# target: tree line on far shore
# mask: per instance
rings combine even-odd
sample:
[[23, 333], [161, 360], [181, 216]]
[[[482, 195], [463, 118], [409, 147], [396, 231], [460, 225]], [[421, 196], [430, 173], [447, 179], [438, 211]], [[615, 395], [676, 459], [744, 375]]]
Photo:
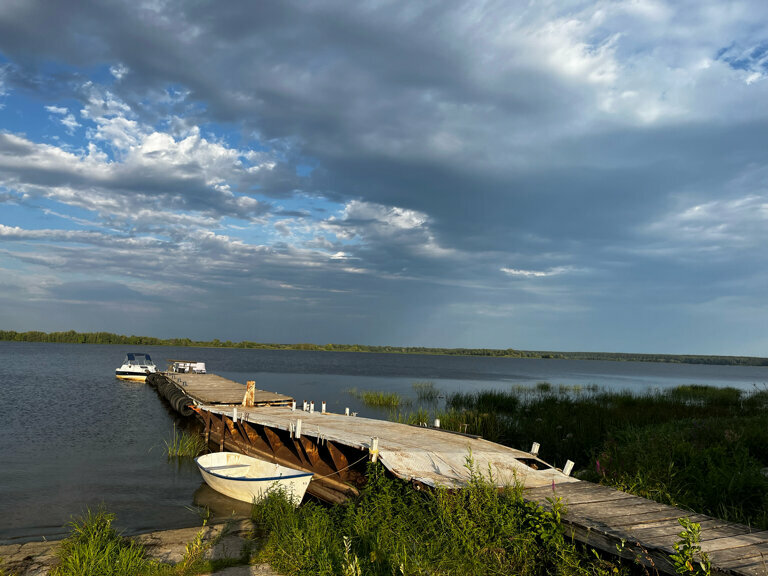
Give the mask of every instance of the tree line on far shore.
[[292, 350], [415, 354], [545, 359], [624, 361], [725, 365], [768, 366], [768, 358], [740, 356], [650, 354], [634, 353], [532, 351], [512, 349], [470, 348], [440, 348], [405, 346], [382, 346], [358, 344], [266, 343], [246, 341], [236, 342], [215, 340], [205, 341], [177, 338], [163, 339], [145, 336], [125, 335], [103, 332], [49, 332], [33, 331], [23, 332], [0, 330], [0, 341], [93, 344], [105, 344], [139, 346], [163, 346], [229, 348], [274, 350]]

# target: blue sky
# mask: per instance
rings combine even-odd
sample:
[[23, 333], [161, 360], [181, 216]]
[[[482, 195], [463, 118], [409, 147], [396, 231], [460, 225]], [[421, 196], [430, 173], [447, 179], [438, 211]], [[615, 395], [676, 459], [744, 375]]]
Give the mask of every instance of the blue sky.
[[768, 348], [768, 182], [768, 7], [758, 2], [619, 0], [608, 2], [368, 2], [364, 3], [62, 2], [25, 1], [0, 4], [0, 327], [5, 329], [101, 331], [203, 339], [676, 353], [765, 355]]

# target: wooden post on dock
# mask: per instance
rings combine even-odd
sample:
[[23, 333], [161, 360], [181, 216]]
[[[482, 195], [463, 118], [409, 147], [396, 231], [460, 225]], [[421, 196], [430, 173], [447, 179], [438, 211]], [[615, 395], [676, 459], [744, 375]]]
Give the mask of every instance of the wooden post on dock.
[[247, 381], [246, 386], [246, 390], [244, 398], [242, 402], [242, 406], [250, 407], [254, 406], [255, 400], [255, 381]]

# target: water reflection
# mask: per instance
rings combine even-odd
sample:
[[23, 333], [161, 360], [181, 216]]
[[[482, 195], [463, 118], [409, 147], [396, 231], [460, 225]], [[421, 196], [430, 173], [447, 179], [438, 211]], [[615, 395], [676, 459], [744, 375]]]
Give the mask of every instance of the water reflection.
[[251, 508], [250, 504], [227, 497], [214, 490], [203, 482], [194, 493], [193, 498], [194, 505], [200, 508], [209, 510], [213, 518], [220, 520], [231, 518], [241, 519], [250, 517]]

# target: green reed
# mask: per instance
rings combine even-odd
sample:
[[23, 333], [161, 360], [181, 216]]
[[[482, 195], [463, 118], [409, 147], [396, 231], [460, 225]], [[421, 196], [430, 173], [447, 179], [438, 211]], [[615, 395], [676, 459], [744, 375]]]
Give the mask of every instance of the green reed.
[[411, 401], [394, 392], [389, 392], [365, 390], [360, 390], [353, 388], [347, 390], [348, 393], [362, 401], [366, 406], [371, 407], [396, 409], [402, 406], [410, 405]]
[[436, 388], [434, 382], [430, 381], [417, 381], [413, 382], [412, 386], [419, 400], [428, 401], [436, 401], [440, 395], [440, 390]]
[[174, 424], [173, 433], [169, 440], [165, 440], [168, 458], [182, 458], [189, 457], [193, 458], [204, 452], [207, 448], [204, 438], [198, 433], [192, 433], [182, 430], [177, 429]]
[[532, 387], [516, 387], [510, 390], [452, 394], [447, 399], [445, 412], [438, 415], [444, 428], [472, 433], [517, 448], [528, 449], [534, 441], [541, 444], [541, 458], [560, 467], [569, 458], [577, 463], [577, 474], [586, 479], [597, 481], [658, 501], [678, 505], [721, 518], [768, 528], [768, 480], [763, 473], [768, 463], [768, 389], [755, 387], [752, 391], [694, 385], [640, 393], [610, 392], [592, 387], [564, 387], [541, 383]]

